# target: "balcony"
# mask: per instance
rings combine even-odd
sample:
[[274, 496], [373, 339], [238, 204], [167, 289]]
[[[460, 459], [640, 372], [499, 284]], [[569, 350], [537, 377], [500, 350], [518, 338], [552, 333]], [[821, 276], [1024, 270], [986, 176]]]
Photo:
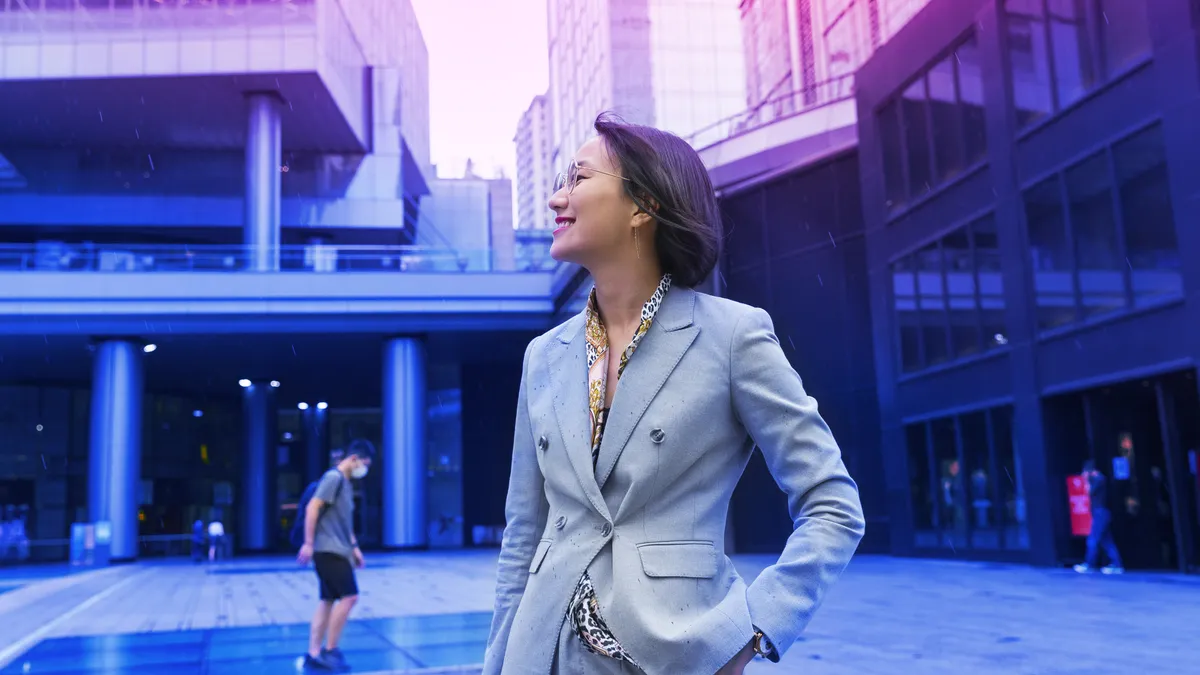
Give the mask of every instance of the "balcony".
[[788, 93], [765, 101], [737, 115], [719, 121], [692, 134], [687, 139], [699, 152], [718, 191], [724, 193], [740, 190], [853, 147], [857, 145], [857, 115], [854, 94], [854, 78], [851, 73], [800, 91]]
[[39, 243], [0, 246], [0, 333], [16, 334], [233, 333], [306, 332], [415, 332], [442, 330], [549, 329], [578, 294], [582, 277], [579, 268], [550, 262], [517, 266], [523, 271], [491, 271], [491, 251], [469, 252], [418, 247], [283, 246], [280, 254], [280, 271], [258, 272], [251, 270], [251, 252], [246, 246], [168, 246]]
[[285, 149], [362, 153], [370, 145], [365, 53], [339, 3], [329, 0], [0, 0], [0, 101], [0, 143], [59, 146], [65, 138], [80, 144], [143, 143], [165, 147], [241, 148], [246, 128], [244, 93], [259, 90], [277, 91], [289, 104], [283, 111], [283, 145]]

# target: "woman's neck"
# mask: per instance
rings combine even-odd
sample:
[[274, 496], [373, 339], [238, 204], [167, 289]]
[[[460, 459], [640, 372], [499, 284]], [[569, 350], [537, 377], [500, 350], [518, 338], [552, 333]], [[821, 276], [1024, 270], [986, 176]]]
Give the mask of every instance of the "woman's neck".
[[640, 323], [642, 308], [654, 293], [662, 278], [662, 273], [657, 265], [637, 266], [632, 273], [627, 269], [609, 272], [593, 273], [598, 310], [605, 325], [610, 331], [627, 331]]

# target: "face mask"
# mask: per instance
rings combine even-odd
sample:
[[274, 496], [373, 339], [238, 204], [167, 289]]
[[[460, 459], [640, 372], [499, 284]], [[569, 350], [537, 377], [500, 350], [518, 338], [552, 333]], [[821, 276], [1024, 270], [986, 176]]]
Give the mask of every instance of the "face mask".
[[361, 464], [354, 467], [351, 472], [351, 475], [353, 479], [359, 480], [363, 478], [367, 475], [368, 471], [368, 467]]

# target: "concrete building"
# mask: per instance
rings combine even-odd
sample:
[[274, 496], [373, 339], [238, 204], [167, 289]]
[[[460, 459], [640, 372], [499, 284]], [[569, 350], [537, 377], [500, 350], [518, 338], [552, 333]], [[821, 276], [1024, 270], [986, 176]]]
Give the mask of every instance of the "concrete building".
[[553, 216], [547, 205], [555, 176], [558, 171], [553, 164], [553, 129], [550, 104], [548, 95], [539, 95], [534, 98], [520, 120], [514, 142], [516, 151], [517, 229], [553, 229]]
[[[1196, 219], [1198, 84], [1198, 7], [1186, 0], [1139, 3], [1104, 0], [1062, 6], [1037, 0], [932, 0], [856, 71], [854, 129], [847, 130], [840, 100], [770, 121], [701, 151], [722, 191], [729, 234], [724, 274], [729, 296], [769, 307], [786, 349], [795, 344], [798, 366], [845, 447], [868, 514], [866, 549], [906, 554], [1064, 565], [1082, 559], [1086, 521], [1080, 523], [1067, 483], [1092, 458], [1108, 477], [1116, 538], [1130, 568], [1196, 571], [1200, 562], [1200, 506], [1194, 449], [1200, 445], [1200, 389], [1196, 383], [1197, 270], [1185, 263], [1200, 241], [1184, 224]], [[734, 512], [776, 512], [762, 476], [739, 487]], [[777, 538], [791, 525], [783, 520], [758, 524], [743, 515], [737, 536], [759, 542], [773, 525]], [[796, 133], [787, 159], [761, 138]], [[831, 362], [813, 360], [812, 353], [837, 355]]]
[[514, 269], [515, 242], [512, 224], [512, 182], [506, 178], [486, 179], [471, 175], [461, 178], [436, 178], [429, 181], [431, 194], [422, 201], [421, 226], [417, 244], [434, 249], [449, 249], [457, 252], [463, 271], [510, 271]]
[[[356, 492], [363, 543], [373, 547], [406, 548], [462, 542], [444, 531], [503, 524], [503, 494], [489, 484], [507, 464], [521, 350], [531, 335], [553, 326], [579, 285], [577, 271], [563, 266], [512, 274], [512, 257], [511, 188], [507, 181], [480, 181], [488, 220], [440, 223], [447, 232], [473, 232], [488, 264], [463, 270], [454, 245], [429, 246], [430, 179], [427, 51], [408, 0], [313, 0], [0, 2], [0, 439], [0, 494], [15, 504], [30, 504], [29, 536], [58, 543], [34, 550], [41, 559], [62, 559], [71, 522], [110, 522], [113, 558], [161, 554], [163, 541], [189, 533], [192, 520], [221, 519], [240, 551], [284, 549], [297, 495], [330, 463], [333, 451], [366, 441], [378, 449], [380, 459]], [[487, 434], [480, 438], [461, 426], [464, 415]]]
[[736, 6], [723, 0], [602, 0], [548, 1], [550, 93], [553, 117], [554, 167], [560, 167], [592, 133], [592, 123], [599, 112], [612, 109], [630, 122], [651, 124], [685, 136], [745, 109], [745, 66]]

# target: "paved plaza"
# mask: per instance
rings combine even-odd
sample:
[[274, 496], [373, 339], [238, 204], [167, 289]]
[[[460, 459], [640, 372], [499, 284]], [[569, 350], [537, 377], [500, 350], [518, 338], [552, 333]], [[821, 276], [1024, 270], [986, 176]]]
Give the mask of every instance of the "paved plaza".
[[[1069, 571], [992, 564], [861, 556], [857, 558], [804, 635], [779, 664], [753, 663], [747, 674], [1053, 674], [1200, 673], [1190, 653], [1200, 621], [1200, 578], [1131, 573], [1121, 577], [1081, 576]], [[66, 568], [0, 569], [0, 675], [39, 673], [171, 675], [275, 674], [296, 673], [297, 656], [304, 651], [316, 587], [313, 574], [282, 558], [217, 564], [147, 563], [74, 573]], [[478, 671], [487, 634], [495, 571], [495, 550], [372, 555], [360, 577], [362, 596], [342, 644], [357, 673], [441, 673]], [[771, 559], [765, 555], [735, 557], [742, 574], [752, 579]]]

